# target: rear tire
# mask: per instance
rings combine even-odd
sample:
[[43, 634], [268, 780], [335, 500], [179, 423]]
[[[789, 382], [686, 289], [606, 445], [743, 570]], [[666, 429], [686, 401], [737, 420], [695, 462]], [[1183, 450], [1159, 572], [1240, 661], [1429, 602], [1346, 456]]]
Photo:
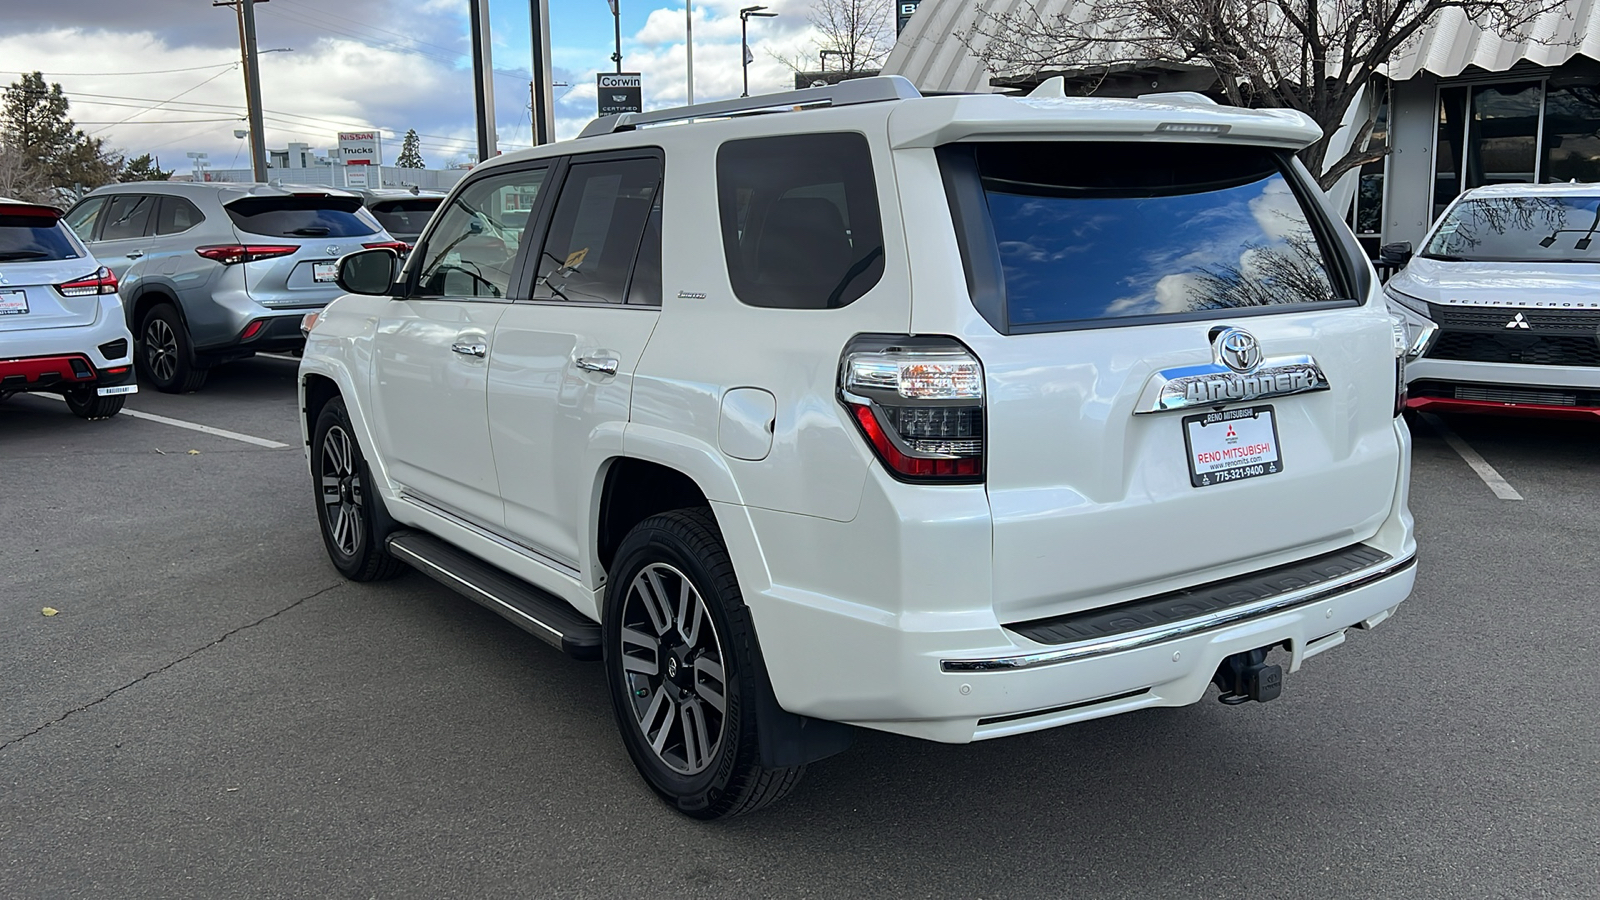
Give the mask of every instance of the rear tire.
[[342, 398], [335, 397], [324, 405], [316, 421], [311, 444], [311, 469], [317, 502], [319, 526], [330, 560], [338, 571], [351, 581], [364, 582], [393, 578], [404, 571], [404, 564], [389, 554], [376, 524], [380, 519], [373, 505], [384, 502], [376, 491]]
[[604, 663], [618, 725], [630, 756], [646, 781], [665, 801], [687, 816], [710, 820], [753, 812], [785, 796], [798, 783], [805, 766], [767, 768], [761, 764], [757, 694], [762, 689], [754, 632], [728, 555], [710, 509], [681, 509], [652, 517], [635, 526], [619, 547], [606, 599], [602, 631]]
[[122, 408], [126, 399], [126, 395], [99, 396], [93, 386], [81, 386], [65, 391], [64, 396], [68, 407], [72, 413], [82, 419], [89, 420], [105, 419], [116, 415]]
[[141, 323], [135, 357], [140, 376], [158, 390], [168, 393], [184, 393], [196, 391], [204, 385], [209, 372], [196, 364], [191, 339], [179, 313], [172, 305], [163, 303], [150, 309]]

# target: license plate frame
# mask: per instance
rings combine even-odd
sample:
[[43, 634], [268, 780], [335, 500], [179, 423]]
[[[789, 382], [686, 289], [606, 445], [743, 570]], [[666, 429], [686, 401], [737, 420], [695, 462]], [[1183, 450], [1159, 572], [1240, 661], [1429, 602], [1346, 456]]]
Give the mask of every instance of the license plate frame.
[[338, 274], [338, 261], [313, 261], [311, 264], [314, 283], [336, 283]]
[[0, 290], [0, 315], [24, 315], [30, 312], [25, 291], [18, 289]]
[[[1280, 473], [1284, 467], [1275, 411], [1271, 404], [1202, 413], [1184, 417], [1181, 424], [1185, 444], [1187, 464], [1192, 487], [1201, 488]], [[1214, 432], [1207, 429], [1229, 425]]]

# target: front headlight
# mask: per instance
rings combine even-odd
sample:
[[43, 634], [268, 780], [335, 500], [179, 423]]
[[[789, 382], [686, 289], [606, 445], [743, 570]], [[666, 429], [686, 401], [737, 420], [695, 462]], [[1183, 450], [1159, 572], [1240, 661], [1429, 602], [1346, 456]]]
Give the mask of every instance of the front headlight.
[[1425, 354], [1437, 336], [1439, 327], [1427, 317], [1427, 304], [1421, 300], [1386, 286], [1384, 290], [1391, 317], [1395, 324], [1397, 345], [1404, 340], [1403, 356], [1408, 359], [1416, 359]]

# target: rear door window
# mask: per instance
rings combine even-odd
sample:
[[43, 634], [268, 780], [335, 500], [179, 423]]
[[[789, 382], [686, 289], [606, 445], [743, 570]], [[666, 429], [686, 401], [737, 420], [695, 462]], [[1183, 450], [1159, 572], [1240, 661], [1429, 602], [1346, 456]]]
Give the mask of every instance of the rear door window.
[[94, 197], [83, 201], [68, 212], [63, 221], [76, 233], [80, 240], [87, 241], [94, 240], [94, 231], [108, 199], [104, 197]]
[[112, 197], [108, 206], [105, 223], [100, 236], [100, 240], [113, 240], [144, 237], [147, 233], [156, 200], [155, 196], [135, 194], [119, 194]]
[[318, 196], [245, 197], [227, 204], [226, 211], [236, 228], [249, 234], [277, 237], [349, 237], [375, 234], [379, 229], [377, 223], [362, 207], [360, 197]]
[[661, 187], [661, 161], [653, 157], [572, 163], [563, 182], [540, 259], [533, 299], [597, 303], [623, 303], [645, 229]]
[[797, 309], [839, 308], [855, 301], [880, 281], [884, 268], [881, 222], [870, 148], [864, 136], [856, 133], [819, 133], [728, 141], [718, 149], [717, 175], [722, 238], [730, 280], [737, 298], [751, 306]]
[[1201, 318], [1219, 311], [1326, 304], [1350, 298], [1331, 259], [1324, 229], [1283, 153], [1265, 148], [1172, 143], [1037, 141], [947, 145], [939, 153], [974, 302], [1000, 330], [1047, 330], [1180, 317]]
[[4, 206], [0, 206], [0, 262], [48, 261], [78, 258], [80, 254], [69, 236], [54, 215], [8, 212]]

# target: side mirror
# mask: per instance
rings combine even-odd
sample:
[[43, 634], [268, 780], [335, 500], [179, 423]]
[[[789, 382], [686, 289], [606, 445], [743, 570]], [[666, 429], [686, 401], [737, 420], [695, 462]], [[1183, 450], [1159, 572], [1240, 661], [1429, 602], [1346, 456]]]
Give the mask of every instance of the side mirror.
[[1379, 251], [1379, 262], [1395, 266], [1405, 266], [1413, 256], [1413, 245], [1407, 241], [1384, 244]]
[[378, 248], [364, 250], [346, 255], [339, 260], [336, 282], [341, 289], [352, 294], [381, 296], [390, 294], [398, 269], [398, 254], [391, 248]]

